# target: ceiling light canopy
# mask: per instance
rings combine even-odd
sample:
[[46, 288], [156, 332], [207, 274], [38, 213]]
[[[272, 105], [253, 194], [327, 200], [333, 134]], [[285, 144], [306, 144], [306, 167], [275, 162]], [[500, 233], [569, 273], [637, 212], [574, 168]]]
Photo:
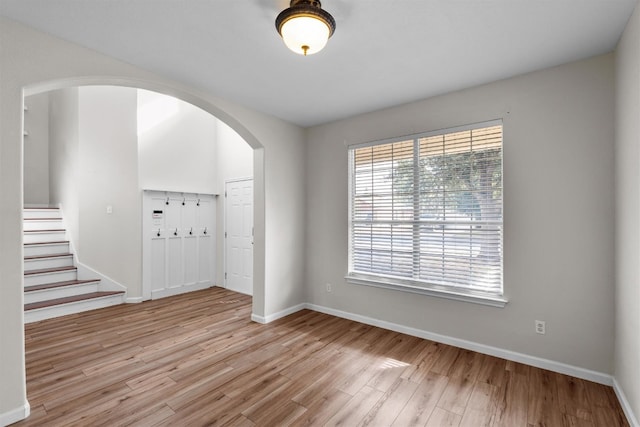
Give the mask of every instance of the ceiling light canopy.
[[318, 52], [323, 49], [327, 42], [334, 32], [336, 26], [334, 18], [327, 12], [321, 8], [321, 2], [317, 0], [291, 0], [290, 7], [284, 10], [277, 16], [275, 24], [277, 29], [283, 40], [288, 48], [296, 53], [303, 55], [310, 55]]

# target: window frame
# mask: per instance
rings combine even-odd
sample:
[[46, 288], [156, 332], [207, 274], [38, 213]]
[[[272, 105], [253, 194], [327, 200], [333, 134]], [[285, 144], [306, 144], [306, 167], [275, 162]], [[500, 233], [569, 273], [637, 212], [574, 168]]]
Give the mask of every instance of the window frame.
[[[355, 151], [358, 149], [419, 139], [497, 126], [502, 126], [502, 134], [500, 160], [502, 190], [504, 190], [504, 177], [502, 173], [504, 169], [504, 126], [502, 118], [476, 123], [402, 136], [367, 142], [348, 145], [348, 270], [345, 279], [347, 283], [370, 286], [455, 300], [476, 303], [496, 307], [504, 307], [508, 301], [504, 293], [504, 194], [500, 201], [501, 214], [500, 263], [500, 293], [485, 292], [466, 289], [451, 285], [436, 284], [412, 279], [407, 279], [376, 273], [366, 273], [354, 271], [353, 236], [353, 221], [354, 184], [355, 180], [354, 159]], [[414, 154], [414, 169], [417, 156]]]

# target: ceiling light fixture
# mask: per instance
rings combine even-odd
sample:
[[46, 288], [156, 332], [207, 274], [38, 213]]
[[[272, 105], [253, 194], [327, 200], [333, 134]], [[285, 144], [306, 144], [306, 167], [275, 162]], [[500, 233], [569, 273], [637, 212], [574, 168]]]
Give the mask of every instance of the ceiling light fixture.
[[327, 12], [321, 8], [321, 2], [317, 0], [291, 0], [290, 7], [282, 11], [277, 17], [275, 23], [277, 29], [287, 47], [296, 53], [303, 55], [310, 55], [318, 52], [323, 49], [329, 38], [333, 35], [336, 25], [334, 18]]

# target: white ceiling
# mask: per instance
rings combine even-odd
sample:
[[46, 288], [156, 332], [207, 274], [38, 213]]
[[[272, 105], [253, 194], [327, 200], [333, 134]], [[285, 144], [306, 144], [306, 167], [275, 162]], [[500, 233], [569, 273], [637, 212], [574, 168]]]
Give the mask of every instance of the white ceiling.
[[616, 45], [637, 0], [323, 0], [322, 7], [333, 15], [337, 23], [336, 32], [325, 49], [316, 55], [303, 57], [290, 52], [281, 41], [274, 27], [275, 16], [289, 4], [287, 0], [0, 0], [0, 14], [60, 37], [154, 72], [302, 126], [309, 126], [428, 97], [612, 51]]

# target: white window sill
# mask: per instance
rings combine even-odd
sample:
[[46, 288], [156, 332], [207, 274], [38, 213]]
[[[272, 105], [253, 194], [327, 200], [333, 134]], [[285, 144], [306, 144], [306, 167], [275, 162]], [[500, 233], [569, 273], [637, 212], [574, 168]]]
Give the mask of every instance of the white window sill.
[[393, 282], [382, 277], [374, 277], [356, 274], [350, 274], [344, 277], [347, 282], [352, 284], [370, 286], [419, 294], [465, 302], [478, 304], [501, 308], [504, 308], [509, 301], [502, 296], [485, 295], [430, 288], [426, 288]]

